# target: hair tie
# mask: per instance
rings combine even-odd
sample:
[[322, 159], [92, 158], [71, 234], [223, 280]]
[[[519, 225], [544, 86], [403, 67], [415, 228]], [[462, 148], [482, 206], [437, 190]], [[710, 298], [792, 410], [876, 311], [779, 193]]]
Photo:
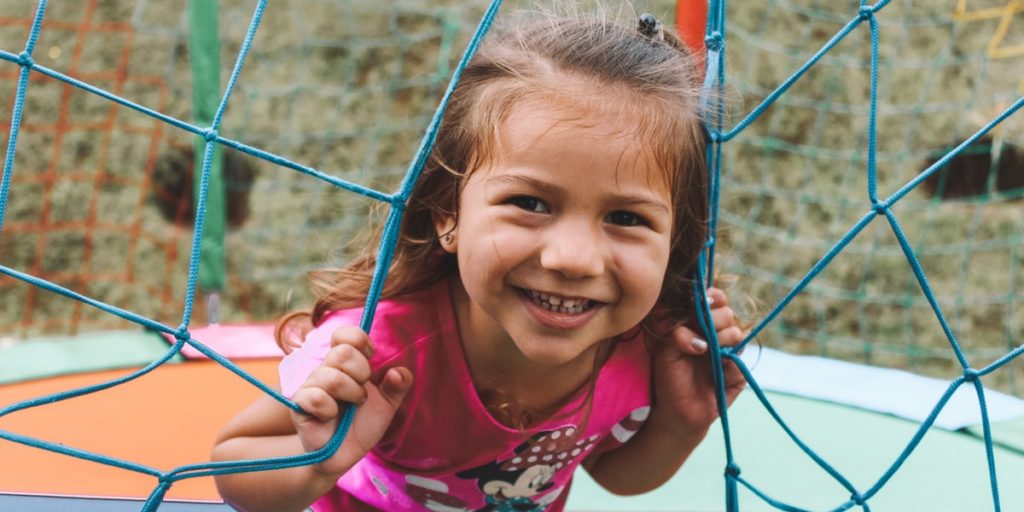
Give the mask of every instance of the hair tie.
[[664, 42], [664, 35], [661, 23], [653, 14], [645, 13], [639, 16], [638, 30], [640, 34], [654, 42]]

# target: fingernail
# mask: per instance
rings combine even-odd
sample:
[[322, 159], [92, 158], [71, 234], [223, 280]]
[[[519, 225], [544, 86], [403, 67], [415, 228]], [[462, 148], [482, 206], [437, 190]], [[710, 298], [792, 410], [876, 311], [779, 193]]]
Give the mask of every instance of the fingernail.
[[702, 339], [694, 337], [691, 342], [694, 347], [702, 351], [707, 349], [708, 345], [706, 341]]
[[708, 305], [712, 305], [714, 304], [714, 300], [712, 296], [708, 295], [707, 296], [707, 301]]
[[371, 359], [374, 354], [374, 350], [372, 346], [367, 344], [364, 348], [363, 352], [367, 359]]

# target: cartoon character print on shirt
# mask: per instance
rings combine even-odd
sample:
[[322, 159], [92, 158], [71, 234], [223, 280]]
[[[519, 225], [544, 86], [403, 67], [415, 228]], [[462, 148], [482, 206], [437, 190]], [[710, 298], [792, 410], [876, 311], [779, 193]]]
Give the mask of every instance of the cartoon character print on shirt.
[[542, 512], [550, 503], [554, 502], [563, 490], [562, 486], [555, 488], [553, 481], [556, 472], [565, 467], [572, 467], [572, 462], [579, 457], [585, 457], [593, 448], [598, 436], [594, 435], [587, 438], [576, 438], [577, 426], [571, 425], [556, 430], [540, 432], [518, 446], [509, 458], [496, 461], [455, 474], [461, 478], [475, 480], [478, 487], [483, 494], [487, 505], [475, 512]]
[[[487, 503], [483, 508], [469, 509], [463, 500], [449, 494], [447, 485], [440, 481], [410, 475], [406, 476], [406, 494], [433, 512], [542, 512], [559, 497], [565, 487], [554, 488], [553, 479], [557, 471], [571, 464], [576, 458], [588, 455], [593, 449], [600, 436], [594, 435], [584, 438], [576, 438], [577, 426], [571, 425], [556, 430], [540, 432], [518, 446], [510, 457], [456, 473], [457, 478], [475, 480]], [[637, 432], [649, 416], [650, 406], [644, 406], [634, 410], [611, 429], [611, 435], [620, 443], [625, 443]]]
[[[556, 430], [540, 432], [518, 446], [507, 459], [501, 459], [457, 473], [457, 477], [475, 481], [486, 503], [482, 508], [472, 509], [473, 512], [542, 512], [559, 497], [565, 486], [555, 487], [553, 479], [557, 471], [570, 466], [574, 460], [591, 452], [599, 436], [595, 435], [585, 438], [576, 438], [577, 426], [571, 425]], [[406, 477], [406, 492], [429, 510], [437, 512], [469, 512], [462, 501], [447, 494], [447, 486], [437, 487], [438, 481], [425, 482], [420, 478]]]

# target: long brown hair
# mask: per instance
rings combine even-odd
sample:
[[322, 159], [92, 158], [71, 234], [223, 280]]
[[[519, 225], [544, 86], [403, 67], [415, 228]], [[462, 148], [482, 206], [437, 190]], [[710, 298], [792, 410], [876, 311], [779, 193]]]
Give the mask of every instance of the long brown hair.
[[[654, 37], [638, 32], [635, 19], [627, 24], [611, 22], [607, 16], [569, 17], [523, 13], [507, 17], [482, 43], [452, 95], [435, 146], [407, 205], [382, 296], [388, 298], [415, 291], [458, 273], [455, 257], [440, 250], [435, 220], [458, 217], [458, 197], [471, 172], [485, 165], [495, 143], [496, 131], [515, 106], [528, 99], [565, 97], [567, 82], [586, 80], [605, 102], [621, 105], [641, 120], [630, 135], [637, 136], [664, 172], [672, 194], [674, 213], [670, 259], [656, 308], [640, 325], [658, 341], [665, 332], [665, 320], [692, 322], [695, 316], [691, 277], [707, 234], [708, 201], [704, 135], [701, 126], [699, 61], [668, 28]], [[319, 300], [303, 320], [317, 326], [328, 311], [363, 305], [376, 262], [374, 251], [380, 236], [379, 229], [362, 254], [343, 268], [312, 272], [311, 279]], [[284, 324], [297, 318], [292, 314], [279, 324], [278, 342], [283, 344]]]

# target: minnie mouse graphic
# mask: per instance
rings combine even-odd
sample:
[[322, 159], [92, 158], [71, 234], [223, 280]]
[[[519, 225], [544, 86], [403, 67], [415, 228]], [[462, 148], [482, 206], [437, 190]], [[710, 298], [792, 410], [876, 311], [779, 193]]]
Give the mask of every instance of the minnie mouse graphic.
[[[555, 474], [576, 458], [585, 455], [593, 449], [597, 436], [579, 439], [573, 437], [577, 430], [576, 426], [566, 426], [557, 430], [540, 432], [518, 446], [509, 458], [492, 462], [456, 473], [459, 478], [476, 481], [487, 505], [472, 512], [542, 512], [559, 497], [564, 487], [555, 487], [553, 480]], [[406, 491], [430, 510], [437, 512], [469, 512], [463, 502], [445, 493], [447, 489], [436, 485], [442, 483], [419, 478], [407, 479]]]
[[[546, 492], [553, 487], [552, 479], [556, 470], [554, 464], [547, 462], [508, 467], [510, 460], [498, 461], [457, 473], [456, 476], [466, 479], [475, 479], [478, 487], [485, 496], [486, 506], [477, 511], [482, 512], [542, 512], [548, 503], [558, 496], [560, 490], [544, 497], [551, 497], [541, 502], [534, 501], [534, 497]], [[519, 455], [529, 447], [528, 441], [516, 449], [516, 459], [521, 459]]]
[[[590, 455], [599, 440], [598, 434], [584, 437], [578, 435], [578, 426], [569, 425], [553, 430], [539, 432], [516, 447], [508, 457], [456, 473], [457, 478], [474, 481], [486, 504], [479, 508], [470, 508], [461, 497], [450, 495], [448, 485], [443, 481], [415, 475], [405, 475], [405, 493], [432, 512], [543, 512], [562, 495], [569, 478], [560, 479], [564, 484], [556, 485], [555, 478], [561, 470], [574, 470], [576, 459]], [[650, 413], [650, 407], [644, 406], [636, 409], [611, 428], [610, 436], [620, 443], [626, 443], [640, 428]]]

